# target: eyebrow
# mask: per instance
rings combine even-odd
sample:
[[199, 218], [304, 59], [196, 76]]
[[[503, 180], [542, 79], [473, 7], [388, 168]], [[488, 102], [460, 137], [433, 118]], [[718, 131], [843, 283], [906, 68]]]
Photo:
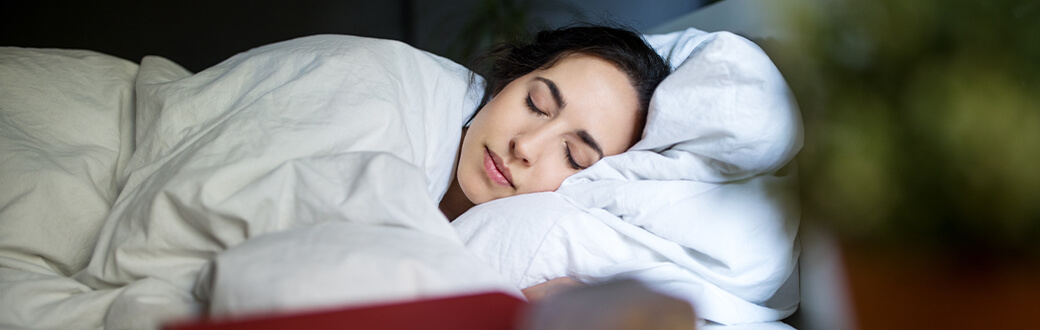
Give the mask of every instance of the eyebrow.
[[578, 130], [576, 133], [584, 142], [597, 152], [601, 160], [604, 156], [604, 153], [598, 144], [587, 131], [583, 130]]
[[[538, 76], [534, 78], [547, 85], [553, 98], [559, 109], [563, 109], [566, 105], [566, 102], [561, 93], [557, 85], [550, 79]], [[593, 149], [598, 155], [601, 160], [605, 156], [601, 148], [596, 141], [587, 131], [582, 129], [577, 131], [576, 133], [582, 141]]]
[[552, 80], [542, 77], [536, 77], [534, 78], [546, 84], [549, 89], [554, 100], [559, 109], [563, 109], [566, 105], [566, 102], [561, 93], [557, 85]]

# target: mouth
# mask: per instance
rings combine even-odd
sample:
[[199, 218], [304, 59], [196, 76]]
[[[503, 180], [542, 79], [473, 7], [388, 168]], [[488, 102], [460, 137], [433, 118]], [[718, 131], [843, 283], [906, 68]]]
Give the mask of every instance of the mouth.
[[511, 176], [508, 168], [504, 166], [500, 157], [485, 146], [485, 153], [483, 163], [485, 171], [490, 179], [497, 184], [516, 189], [513, 185]]

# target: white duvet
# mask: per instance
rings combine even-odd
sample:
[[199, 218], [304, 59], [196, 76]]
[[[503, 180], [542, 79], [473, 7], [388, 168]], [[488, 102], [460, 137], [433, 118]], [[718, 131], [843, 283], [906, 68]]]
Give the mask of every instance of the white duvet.
[[677, 69], [655, 94], [644, 139], [626, 154], [607, 158], [566, 181], [559, 191], [519, 196], [481, 204], [450, 225], [435, 206], [447, 187], [462, 124], [475, 108], [481, 92], [464, 67], [397, 42], [344, 36], [313, 36], [261, 47], [236, 56], [195, 75], [160, 57], [146, 57], [139, 65], [93, 52], [0, 48], [0, 256], [0, 326], [56, 328], [149, 328], [206, 311], [217, 317], [493, 291], [510, 292], [562, 275], [591, 283], [631, 276], [695, 304], [700, 317], [720, 324], [752, 324], [782, 319], [797, 307], [797, 211], [792, 158], [801, 146], [801, 122], [780, 75], [759, 48], [738, 36], [689, 30], [648, 39]]
[[[471, 88], [468, 69], [398, 42], [343, 36], [314, 36], [266, 46], [241, 54], [195, 75], [162, 58], [148, 57], [138, 67], [97, 53], [8, 48], [3, 50], [4, 92], [22, 99], [4, 98], [4, 207], [1, 215], [4, 248], [0, 258], [0, 323], [6, 326], [98, 328], [149, 328], [168, 320], [192, 316], [207, 306], [214, 315], [240, 315], [282, 309], [354, 304], [489, 291], [518, 292], [464, 246], [435, 204], [446, 189], [464, 118], [475, 108], [480, 92]], [[77, 172], [56, 177], [52, 189], [39, 189], [38, 178], [9, 174], [24, 156], [54, 149], [36, 161], [77, 165], [104, 156], [102, 177]], [[116, 101], [98, 105], [98, 111], [135, 114], [133, 126], [125, 115], [109, 115], [103, 128], [62, 115], [81, 110], [79, 103], [39, 107], [39, 100], [65, 94], [96, 94], [88, 87], [115, 89]], [[61, 78], [34, 76], [41, 67], [66, 68], [55, 76], [78, 70], [77, 56], [115, 63], [115, 69], [101, 68], [92, 78], [108, 79], [116, 68], [125, 73], [114, 87], [88, 80], [51, 90], [35, 90], [32, 84], [46, 86]], [[90, 143], [67, 128], [88, 134], [111, 136], [113, 147], [70, 155], [50, 147], [58, 142]], [[50, 193], [92, 183], [101, 180], [97, 201], [76, 198], [95, 195], [90, 191], [64, 199]], [[92, 218], [73, 210], [50, 217], [33, 216], [71, 202]], [[18, 119], [37, 116], [42, 125], [63, 124], [52, 131]], [[128, 160], [119, 147], [131, 136], [135, 148]], [[40, 116], [39, 111], [52, 112], [56, 116]]]

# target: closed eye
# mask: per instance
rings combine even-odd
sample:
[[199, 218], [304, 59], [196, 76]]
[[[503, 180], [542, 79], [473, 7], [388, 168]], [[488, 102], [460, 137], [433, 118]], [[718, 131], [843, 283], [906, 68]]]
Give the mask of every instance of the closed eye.
[[544, 116], [548, 116], [548, 113], [545, 112], [540, 110], [534, 103], [530, 95], [527, 95], [526, 100], [526, 104], [529, 109], [533, 112], [539, 115]]
[[571, 153], [571, 148], [570, 150], [569, 144], [565, 143], [565, 148], [566, 158], [569, 164], [568, 165], [572, 168], [576, 170], [582, 170], [586, 168], [588, 168], [580, 165], [576, 162]]

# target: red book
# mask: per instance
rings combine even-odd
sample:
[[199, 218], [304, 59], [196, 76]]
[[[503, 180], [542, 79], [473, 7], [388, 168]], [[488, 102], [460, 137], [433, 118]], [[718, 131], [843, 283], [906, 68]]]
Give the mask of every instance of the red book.
[[338, 329], [514, 329], [526, 305], [523, 300], [501, 293], [482, 294], [362, 307], [354, 307], [342, 309], [258, 317], [242, 319], [215, 321], [205, 320], [173, 324], [164, 328], [168, 330], [222, 330], [245, 329]]

